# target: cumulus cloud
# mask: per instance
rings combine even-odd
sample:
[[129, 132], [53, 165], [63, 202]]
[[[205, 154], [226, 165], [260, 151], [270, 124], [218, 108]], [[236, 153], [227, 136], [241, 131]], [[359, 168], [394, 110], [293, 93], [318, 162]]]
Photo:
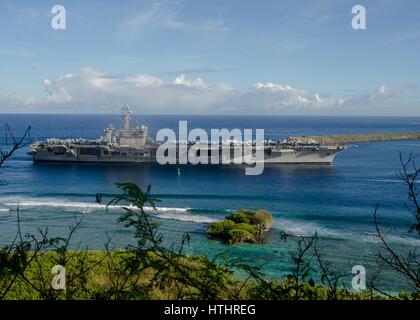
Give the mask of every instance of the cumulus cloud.
[[415, 87], [411, 86], [391, 86], [381, 85], [375, 90], [367, 95], [367, 98], [371, 101], [373, 101], [379, 99], [389, 97], [395, 97], [404, 95], [408, 93], [412, 92]]
[[174, 79], [173, 84], [176, 85], [183, 85], [189, 87], [205, 87], [204, 81], [199, 77], [197, 79], [193, 80], [188, 80], [185, 74], [180, 74], [179, 76]]
[[[373, 90], [364, 94], [353, 96], [345, 100], [343, 104], [344, 106], [351, 107], [366, 106], [379, 105], [383, 103], [396, 101], [398, 103], [397, 99], [401, 99], [406, 100], [412, 96], [416, 92], [417, 86], [407, 85], [392, 86], [388, 85], [381, 85]], [[419, 105], [418, 98], [419, 97], [415, 97], [415, 101], [417, 101], [417, 105]]]
[[278, 84], [270, 82], [257, 82], [244, 90], [222, 82], [215, 85], [209, 85], [201, 78], [189, 78], [184, 74], [180, 74], [170, 81], [165, 81], [155, 76], [143, 74], [124, 77], [113, 77], [99, 71], [89, 68], [82, 68], [76, 73], [70, 73], [60, 76], [56, 79], [45, 79], [42, 83], [46, 94], [41, 97], [28, 97], [0, 96], [0, 110], [4, 112], [41, 112], [86, 113], [109, 113], [118, 112], [121, 103], [129, 103], [140, 113], [199, 114], [221, 114], [225, 113], [258, 114], [286, 114], [290, 113], [313, 114], [330, 110], [348, 110], [352, 106], [368, 106], [410, 93], [413, 88], [406, 86], [380, 86], [371, 92], [347, 98], [337, 98], [299, 88], [286, 84]]
[[171, 83], [165, 83], [162, 79], [149, 75], [142, 74], [128, 77], [111, 77], [104, 73], [88, 68], [83, 68], [76, 74], [70, 73], [61, 76], [54, 80], [45, 79], [42, 83], [45, 90], [45, 96], [40, 98], [32, 97], [21, 99], [15, 99], [15, 103], [20, 102], [22, 108], [38, 108], [44, 111], [53, 110], [83, 112], [105, 112], [115, 112], [123, 101], [138, 107], [139, 111], [150, 113], [170, 113], [185, 112], [189, 113], [204, 112], [219, 103], [225, 103], [231, 89], [223, 85], [208, 87], [201, 78], [190, 79], [184, 74], [179, 75]]
[[272, 102], [272, 106], [280, 109], [284, 109], [289, 107], [302, 108], [322, 108], [326, 107], [339, 106], [344, 103], [344, 99], [336, 99], [325, 97], [321, 97], [320, 93], [314, 93], [292, 87], [289, 85], [282, 85], [268, 82], [264, 83], [256, 83], [253, 88], [258, 92], [263, 92], [267, 94], [264, 96]]

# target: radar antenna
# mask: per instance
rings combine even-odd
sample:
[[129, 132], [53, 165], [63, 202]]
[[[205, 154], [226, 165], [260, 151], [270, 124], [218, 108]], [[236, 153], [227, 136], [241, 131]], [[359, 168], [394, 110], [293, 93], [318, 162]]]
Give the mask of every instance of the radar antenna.
[[125, 105], [122, 109], [122, 110], [123, 128], [127, 130], [130, 129], [130, 125], [131, 115], [133, 112], [129, 105]]

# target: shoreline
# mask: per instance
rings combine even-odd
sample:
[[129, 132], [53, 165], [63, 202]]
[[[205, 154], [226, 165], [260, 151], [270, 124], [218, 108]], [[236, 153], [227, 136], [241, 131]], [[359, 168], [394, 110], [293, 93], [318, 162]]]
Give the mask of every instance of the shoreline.
[[314, 140], [318, 142], [322, 145], [339, 145], [351, 143], [374, 142], [396, 141], [403, 140], [420, 140], [420, 132], [387, 132], [383, 133], [354, 134], [333, 135], [319, 136], [296, 136], [299, 140], [303, 142], [311, 140]]

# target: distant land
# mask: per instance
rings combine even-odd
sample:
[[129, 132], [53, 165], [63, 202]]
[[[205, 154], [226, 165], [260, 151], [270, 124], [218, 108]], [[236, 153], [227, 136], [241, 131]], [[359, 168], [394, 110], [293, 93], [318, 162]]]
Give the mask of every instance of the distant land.
[[394, 141], [392, 140], [420, 140], [420, 132], [390, 132], [388, 133], [380, 133], [358, 134], [332, 135], [330, 136], [301, 136], [295, 137], [303, 142], [313, 140], [320, 142], [321, 144], [334, 145], [339, 145], [352, 143], [369, 142]]

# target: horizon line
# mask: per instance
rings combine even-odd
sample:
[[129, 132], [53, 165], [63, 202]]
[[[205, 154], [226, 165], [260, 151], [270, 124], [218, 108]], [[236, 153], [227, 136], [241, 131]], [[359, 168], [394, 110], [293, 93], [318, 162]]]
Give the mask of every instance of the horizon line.
[[[262, 117], [420, 117], [420, 114], [416, 115], [400, 115], [387, 114], [373, 115], [362, 115], [358, 114], [354, 115], [350, 114], [333, 115], [329, 114], [318, 115], [314, 114], [309, 114], [305, 115], [299, 114], [187, 114], [189, 113], [178, 114], [146, 113], [134, 113], [133, 116], [199, 116], [218, 117], [222, 116], [227, 117], [253, 117], [257, 116]], [[0, 112], [0, 117], [3, 115], [19, 116], [28, 115], [40, 116], [44, 115], [49, 116], [80, 116], [121, 116], [121, 113], [20, 113]]]

